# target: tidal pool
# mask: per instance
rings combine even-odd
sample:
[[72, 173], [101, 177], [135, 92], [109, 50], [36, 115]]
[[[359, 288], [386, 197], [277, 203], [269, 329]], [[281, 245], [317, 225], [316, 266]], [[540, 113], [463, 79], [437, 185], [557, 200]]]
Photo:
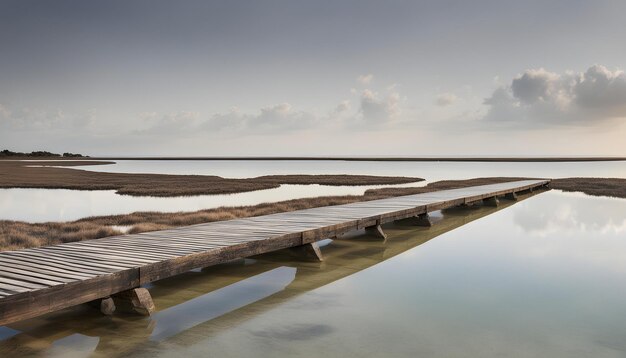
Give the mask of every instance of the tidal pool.
[[307, 262], [289, 250], [191, 272], [149, 285], [158, 311], [150, 318], [127, 315], [103, 316], [86, 305], [0, 328], [0, 356], [92, 357], [280, 357], [284, 356], [371, 357], [626, 357], [626, 286], [624, 282], [626, 275], [626, 200], [552, 191], [530, 196], [518, 202], [503, 201], [500, 208], [451, 209], [438, 214], [433, 228], [418, 228], [405, 221], [386, 226], [390, 239], [385, 243], [359, 233], [327, 243], [321, 248], [326, 260], [321, 263]]

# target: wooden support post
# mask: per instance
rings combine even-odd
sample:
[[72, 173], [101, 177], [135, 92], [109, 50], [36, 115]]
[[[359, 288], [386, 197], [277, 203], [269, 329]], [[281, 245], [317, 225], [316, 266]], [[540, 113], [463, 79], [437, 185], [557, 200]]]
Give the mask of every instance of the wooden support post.
[[366, 232], [370, 234], [372, 234], [386, 241], [387, 240], [387, 236], [382, 229], [381, 225], [379, 224], [371, 226], [365, 228]]
[[295, 253], [299, 257], [304, 257], [316, 261], [320, 261], [318, 262], [324, 261], [320, 248], [317, 242], [313, 242], [305, 244], [289, 248], [289, 250]]
[[115, 312], [116, 308], [114, 301], [111, 297], [109, 297], [101, 299], [100, 304], [100, 310], [104, 315], [108, 315], [109, 316], [113, 314]]
[[433, 225], [429, 215], [427, 214], [429, 213], [423, 213], [425, 214], [420, 214], [415, 217], [417, 218], [416, 225], [419, 226], [426, 227], [430, 227]]
[[509, 193], [505, 194], [505, 198], [509, 200], [517, 201], [518, 199], [517, 194], [514, 192]]
[[310, 257], [314, 258], [318, 261], [324, 261], [321, 251], [317, 242], [314, 242], [304, 245], [304, 249], [308, 257]]
[[137, 313], [142, 315], [149, 316], [155, 310], [155, 306], [151, 296], [148, 290], [144, 288], [137, 288], [125, 291], [113, 295], [113, 298], [120, 309]]
[[496, 196], [492, 196], [494, 197], [491, 197], [483, 199], [483, 204], [486, 206], [497, 207], [499, 204], [499, 202]]
[[88, 302], [87, 304], [92, 307], [100, 310], [102, 314], [109, 316], [113, 314], [115, 312], [116, 308], [115, 304], [112, 298], [110, 297], [106, 297], [104, 298], [98, 299]]

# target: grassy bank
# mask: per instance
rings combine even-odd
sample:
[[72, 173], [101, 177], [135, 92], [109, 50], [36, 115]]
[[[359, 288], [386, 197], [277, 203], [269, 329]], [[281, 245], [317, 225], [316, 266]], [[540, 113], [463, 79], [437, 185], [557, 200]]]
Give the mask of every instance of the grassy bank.
[[154, 196], [163, 197], [214, 194], [225, 194], [246, 192], [264, 189], [276, 188], [283, 184], [359, 185], [401, 184], [422, 181], [422, 178], [357, 175], [276, 175], [242, 179], [223, 178], [218, 176], [114, 173], [96, 172], [78, 169], [62, 168], [67, 167], [86, 165], [99, 165], [110, 164], [114, 162], [83, 161], [79, 160], [66, 161], [62, 160], [29, 162], [0, 160], [0, 188], [34, 188], [88, 190], [115, 190], [120, 194], [136, 196]]
[[432, 183], [424, 187], [404, 188], [388, 188], [369, 190], [360, 196], [333, 196], [299, 199], [241, 207], [226, 207], [189, 212], [168, 213], [154, 212], [140, 212], [122, 215], [92, 217], [70, 222], [29, 223], [12, 221], [0, 221], [0, 250], [12, 250], [21, 248], [42, 246], [60, 243], [93, 239], [121, 234], [111, 226], [131, 226], [129, 233], [136, 233], [216, 221], [278, 213], [323, 206], [343, 204], [361, 201], [380, 199], [394, 196], [414, 194], [461, 187], [494, 183], [517, 180], [521, 178], [481, 178], [477, 179], [454, 181], [443, 181]]
[[[122, 215], [92, 217], [70, 222], [29, 223], [12, 221], [0, 221], [0, 251], [9, 250], [100, 238], [108, 236], [119, 235], [120, 231], [113, 229], [112, 226], [130, 226], [130, 233], [136, 233], [216, 221], [278, 213], [323, 206], [334, 205], [442, 190], [525, 179], [526, 178], [483, 178], [464, 180], [450, 180], [435, 182], [423, 187], [393, 188], [370, 189], [360, 196], [334, 196], [299, 199], [241, 207], [226, 207], [189, 212], [168, 213], [152, 212], [140, 212]], [[561, 190], [582, 192], [591, 195], [626, 198], [626, 179], [594, 178], [569, 178], [553, 180], [551, 184], [552, 188]]]

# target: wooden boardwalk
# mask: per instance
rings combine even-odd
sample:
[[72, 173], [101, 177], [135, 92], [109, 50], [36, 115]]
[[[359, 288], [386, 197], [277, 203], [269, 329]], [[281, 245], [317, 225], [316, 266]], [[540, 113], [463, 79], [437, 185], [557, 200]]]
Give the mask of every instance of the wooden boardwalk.
[[354, 230], [368, 228], [384, 236], [380, 225], [397, 220], [418, 216], [423, 218], [428, 212], [481, 201], [492, 204], [498, 203], [495, 197], [546, 186], [549, 180], [527, 180], [463, 188], [363, 202], [202, 224], [134, 235], [128, 235], [0, 253], [0, 326], [75, 305], [129, 292], [144, 284], [195, 269], [285, 248], [304, 246], [316, 251], [315, 242]]

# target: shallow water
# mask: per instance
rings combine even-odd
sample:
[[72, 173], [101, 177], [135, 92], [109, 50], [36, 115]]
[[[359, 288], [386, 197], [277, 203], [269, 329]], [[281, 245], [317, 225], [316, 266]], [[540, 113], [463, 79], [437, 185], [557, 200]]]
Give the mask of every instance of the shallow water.
[[[98, 171], [137, 173], [190, 174], [216, 175], [224, 177], [238, 178], [280, 174], [351, 174], [425, 177], [427, 181], [397, 186], [421, 186], [430, 181], [495, 176], [545, 177], [549, 178], [570, 177], [617, 177], [626, 178], [626, 161], [608, 162], [505, 163], [471, 162], [361, 162], [339, 161], [152, 161], [123, 160], [111, 165], [84, 166], [79, 168]], [[168, 198], [138, 197], [118, 195], [113, 191], [81, 191], [50, 189], [0, 189], [0, 219], [36, 222], [73, 220], [89, 216], [123, 214], [139, 211], [160, 211], [164, 212], [191, 211], [226, 206], [253, 205], [261, 203], [300, 198], [333, 195], [361, 195], [368, 189], [382, 186], [284, 185], [278, 188], [245, 193]]]
[[219, 160], [117, 160], [116, 164], [87, 166], [81, 168], [94, 171], [132, 173], [188, 174], [213, 175], [231, 178], [247, 178], [265, 175], [312, 174], [344, 174], [367, 175], [406, 176], [423, 178], [429, 181], [449, 179], [464, 179], [480, 177], [498, 176], [552, 178], [574, 177], [579, 176], [612, 177], [626, 178], [626, 161], [600, 162], [435, 162], [389, 162], [335, 161], [273, 161]]
[[242, 206], [300, 198], [337, 195], [362, 195], [367, 189], [385, 187], [418, 186], [425, 184], [420, 182], [416, 183], [396, 185], [361, 186], [294, 185], [282, 185], [277, 188], [232, 194], [204, 195], [181, 197], [141, 197], [116, 194], [114, 190], [81, 191], [77, 190], [55, 189], [0, 189], [0, 220], [15, 220], [31, 222], [62, 221], [69, 221], [91, 216], [123, 214], [141, 211], [155, 211], [166, 212], [193, 211], [228, 206]]
[[457, 357], [626, 357], [626, 307], [624, 278], [626, 274], [626, 200], [603, 198], [551, 191], [497, 208], [454, 209], [442, 212], [436, 225], [426, 230], [403, 222], [384, 227], [390, 236], [386, 244], [359, 233], [327, 244], [321, 249], [326, 259], [323, 263], [305, 262], [289, 250], [194, 272], [157, 282], [149, 287], [159, 312], [149, 318], [126, 316], [105, 317], [85, 305], [0, 329], [0, 356], [105, 357], [241, 357], [323, 356], [332, 357], [394, 356]]

